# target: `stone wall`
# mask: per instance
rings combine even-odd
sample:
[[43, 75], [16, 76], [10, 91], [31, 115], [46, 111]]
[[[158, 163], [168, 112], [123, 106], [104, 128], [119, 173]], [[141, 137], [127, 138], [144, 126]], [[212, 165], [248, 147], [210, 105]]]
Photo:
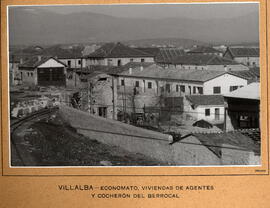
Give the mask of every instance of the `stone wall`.
[[135, 153], [141, 153], [154, 159], [168, 163], [172, 165], [187, 165], [191, 166], [210, 165], [254, 165], [260, 163], [260, 156], [255, 156], [253, 152], [241, 150], [234, 146], [228, 146], [228, 145], [221, 147], [221, 157], [218, 157], [215, 153], [205, 146], [194, 136], [188, 136], [180, 141], [178, 142], [172, 142], [172, 137], [169, 135], [140, 128], [117, 121], [111, 119], [107, 119], [88, 114], [78, 110], [64, 106], [60, 106], [60, 114], [65, 121], [83, 135], [90, 138], [109, 145], [118, 146], [128, 151]]

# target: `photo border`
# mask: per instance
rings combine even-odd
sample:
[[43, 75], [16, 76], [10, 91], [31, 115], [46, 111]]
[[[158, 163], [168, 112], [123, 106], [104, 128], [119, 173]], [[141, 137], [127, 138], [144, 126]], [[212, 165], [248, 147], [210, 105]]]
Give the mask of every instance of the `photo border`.
[[[261, 28], [262, 22], [260, 21], [259, 25], [260, 39], [260, 52], [263, 50], [261, 46], [262, 42], [261, 37], [261, 32], [265, 29], [265, 57], [260, 56], [260, 62], [262, 62], [262, 59], [266, 58], [264, 67], [267, 72], [262, 72], [262, 67], [260, 67], [261, 79], [261, 83], [260, 85], [262, 89], [262, 76], [266, 74], [266, 92], [267, 96], [266, 100], [267, 120], [265, 123], [261, 118], [261, 124], [262, 128], [261, 135], [265, 135], [265, 131], [267, 132], [263, 139], [267, 145], [266, 150], [267, 155], [261, 158], [261, 164], [258, 169], [258, 173], [245, 173], [213, 174], [181, 174], [177, 175], [173, 174], [123, 174], [125, 175], [117, 174], [94, 174], [90, 175], [86, 174], [39, 174], [21, 174], [21, 170], [19, 174], [13, 174], [17, 172], [12, 170], [19, 169], [27, 169], [26, 173], [27, 172], [43, 172], [39, 169], [62, 169], [58, 172], [66, 171], [66, 169], [76, 169], [77, 172], [79, 168], [84, 169], [92, 169], [97, 168], [104, 169], [100, 172], [105, 172], [107, 168], [114, 169], [118, 168], [121, 169], [125, 169], [129, 168], [133, 169], [137, 168], [150, 169], [162, 168], [171, 169], [176, 168], [187, 169], [216, 168], [223, 169], [228, 167], [219, 165], [215, 166], [158, 166], [154, 167], [144, 166], [134, 166], [136, 167], [128, 166], [114, 166], [108, 167], [90, 166], [80, 167], [76, 166], [68, 167], [48, 167], [44, 166], [40, 167], [25, 167], [21, 168], [17, 167], [9, 167], [7, 172], [10, 172], [12, 169], [11, 173], [6, 174], [5, 169], [5, 148], [4, 139], [5, 135], [4, 132], [4, 128], [6, 131], [6, 126], [4, 125], [3, 118], [1, 121], [1, 162], [2, 176], [30, 176], [35, 177], [66, 176], [246, 176], [261, 175], [259, 176], [269, 175], [269, 141], [267, 137], [269, 133], [269, 109], [268, 101], [269, 97], [268, 72], [268, 50], [269, 52], [268, 43], [268, 24], [267, 1], [261, 0], [259, 1], [226, 1], [225, 3], [251, 3], [249, 2], [259, 3], [259, 15], [261, 21], [262, 18], [261, 9], [263, 2], [265, 7], [266, 23], [264, 24], [265, 28]], [[2, 64], [1, 67], [2, 68], [1, 73], [2, 77], [1, 92], [2, 92], [1, 99], [1, 112], [2, 118], [4, 113], [6, 109], [3, 105], [4, 102], [6, 102], [5, 97], [5, 87], [3, 87], [4, 80], [6, 76], [4, 70], [6, 70], [8, 63], [3, 63], [9, 59], [6, 53], [7, 59], [4, 61], [5, 56], [1, 55]], [[3, 35], [1, 35], [1, 49], [3, 54], [3, 48], [2, 42], [7, 40], [6, 44], [8, 48], [7, 42], [8, 38], [7, 23], [6, 24], [6, 29], [1, 31], [4, 31], [7, 39], [3, 40]], [[261, 172], [260, 168], [264, 165], [265, 161], [265, 157], [267, 157], [267, 172]], [[192, 1], [192, 3], [224, 3], [223, 1], [218, 2], [209, 0], [211, 1], [196, 2], [198, 1]], [[2, 21], [7, 21], [7, 15], [6, 18], [2, 18], [1, 23], [1, 28], [5, 27]], [[188, 4], [191, 2], [187, 0], [188, 1], [180, 1], [174, 3], [181, 3]], [[242, 168], [242, 166], [230, 166], [229, 168]], [[16, 6], [18, 5], [4, 5], [6, 8], [6, 13], [9, 8], [5, 6]], [[128, 2], [124, 3], [123, 4], [134, 4], [134, 2]], [[261, 154], [263, 154], [263, 148], [261, 145]], [[266, 122], [268, 128], [263, 127]], [[92, 3], [88, 2], [87, 4], [91, 4], [96, 5], [96, 3]], [[252, 168], [249, 166], [243, 166], [245, 168]], [[1, 1], [1, 15], [2, 13], [2, 3]], [[8, 3], [10, 1], [3, 1], [4, 3]], [[36, 6], [40, 6], [43, 4], [36, 4]], [[119, 0], [117, 4], [122, 4]], [[57, 4], [49, 4], [52, 5], [61, 5]], [[261, 105], [262, 103], [262, 96], [261, 95]], [[28, 3], [27, 1], [19, 1]], [[253, 168], [259, 166], [251, 166]], [[133, 170], [128, 171], [133, 173]], [[266, 166], [262, 169], [265, 170]], [[10, 2], [16, 2], [15, 0]], [[141, 4], [146, 2], [140, 2]], [[74, 5], [78, 5], [75, 2]], [[9, 104], [6, 104], [8, 108]], [[262, 111], [262, 105], [260, 109]], [[169, 2], [165, 4], [170, 4]], [[23, 6], [23, 4], [18, 6]], [[30, 169], [33, 171], [28, 171]], [[9, 135], [9, 131], [7, 134]], [[263, 65], [262, 63], [259, 64]], [[262, 119], [262, 112], [261, 117]], [[9, 141], [8, 142], [10, 147]]]

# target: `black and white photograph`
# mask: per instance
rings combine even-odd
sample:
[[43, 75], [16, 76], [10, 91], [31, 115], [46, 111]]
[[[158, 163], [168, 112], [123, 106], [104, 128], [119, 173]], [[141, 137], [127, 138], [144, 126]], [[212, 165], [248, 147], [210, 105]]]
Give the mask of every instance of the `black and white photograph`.
[[9, 87], [10, 167], [117, 167], [200, 166], [261, 166], [260, 97], [260, 66], [259, 3], [228, 3], [129, 4], [87, 5], [64, 5], [8, 6], [8, 47]]

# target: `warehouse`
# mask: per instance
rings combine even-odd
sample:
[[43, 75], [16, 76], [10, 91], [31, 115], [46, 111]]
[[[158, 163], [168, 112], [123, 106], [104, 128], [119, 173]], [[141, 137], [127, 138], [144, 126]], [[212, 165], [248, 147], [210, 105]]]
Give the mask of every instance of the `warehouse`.
[[38, 86], [66, 86], [66, 65], [57, 59], [53, 57], [44, 57], [38, 56], [32, 58], [26, 62], [20, 65], [19, 64], [19, 69], [21, 82], [23, 85]]

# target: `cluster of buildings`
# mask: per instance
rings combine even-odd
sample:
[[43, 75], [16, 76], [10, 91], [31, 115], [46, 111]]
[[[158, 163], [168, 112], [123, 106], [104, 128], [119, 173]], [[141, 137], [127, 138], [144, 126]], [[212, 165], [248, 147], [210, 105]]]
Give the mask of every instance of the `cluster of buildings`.
[[30, 52], [10, 53], [10, 84], [16, 86], [45, 87], [55, 86], [64, 90], [71, 88], [80, 93], [80, 108], [92, 114], [108, 118], [122, 120], [129, 122], [140, 122], [144, 121], [157, 123], [174, 119], [181, 123], [194, 123], [200, 121], [214, 125], [219, 125], [222, 129], [227, 131], [245, 128], [260, 128], [259, 115], [260, 96], [259, 89], [260, 74], [259, 63], [259, 48], [251, 47], [227, 47], [225, 53], [210, 46], [198, 46], [188, 50], [173, 48], [142, 48], [130, 47], [119, 42], [117, 43], [107, 43], [99, 47], [87, 48], [76, 47], [67, 49], [56, 46], [50, 48], [32, 47]]

